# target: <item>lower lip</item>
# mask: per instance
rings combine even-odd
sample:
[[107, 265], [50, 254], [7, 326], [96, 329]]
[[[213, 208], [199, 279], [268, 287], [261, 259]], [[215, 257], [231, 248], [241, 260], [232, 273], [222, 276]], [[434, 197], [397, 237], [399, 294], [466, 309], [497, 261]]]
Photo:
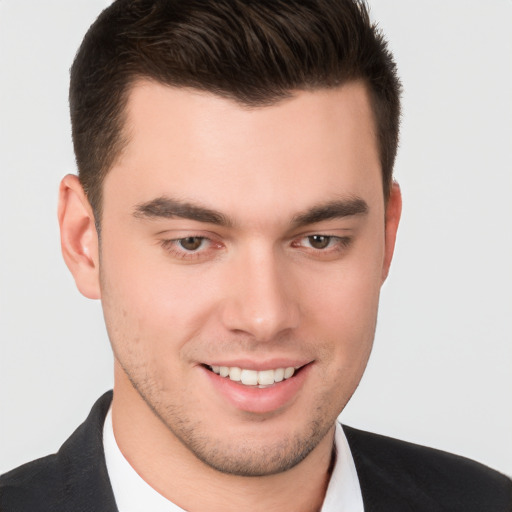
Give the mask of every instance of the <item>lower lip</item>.
[[300, 371], [290, 378], [270, 386], [263, 388], [259, 388], [255, 386], [247, 386], [231, 380], [227, 377], [222, 377], [209, 370], [202, 366], [199, 367], [209, 379], [215, 390], [229, 403], [236, 408], [242, 411], [261, 414], [274, 412], [292, 402], [299, 392], [310, 370], [311, 364], [308, 364], [300, 369]]

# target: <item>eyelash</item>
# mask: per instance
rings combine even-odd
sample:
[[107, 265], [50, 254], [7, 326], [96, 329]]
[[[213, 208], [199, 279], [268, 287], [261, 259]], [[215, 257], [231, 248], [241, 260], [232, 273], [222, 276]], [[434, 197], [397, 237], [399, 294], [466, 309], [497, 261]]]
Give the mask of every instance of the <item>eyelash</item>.
[[[205, 256], [205, 251], [201, 250], [206, 242], [210, 245], [213, 245], [220, 249], [222, 245], [207, 237], [201, 236], [188, 236], [183, 238], [161, 240], [161, 246], [172, 256], [178, 259], [185, 260], [195, 260]], [[197, 239], [201, 241], [201, 245], [195, 250], [188, 250], [181, 246], [180, 249], [180, 243], [189, 239]]]
[[[319, 233], [314, 233], [316, 234], [305, 236], [300, 238], [299, 241], [308, 240], [311, 244], [311, 239], [316, 238], [314, 237], [329, 239], [327, 248], [318, 249], [313, 247], [310, 248], [315, 252], [324, 253], [336, 251], [337, 252], [348, 248], [351, 243], [352, 239], [349, 237], [342, 237], [331, 235], [326, 235]], [[292, 242], [292, 246], [296, 247], [300, 247], [300, 243]]]
[[[224, 245], [209, 238], [202, 236], [189, 236], [180, 238], [161, 240], [160, 244], [169, 254], [177, 259], [188, 261], [192, 261], [208, 257], [210, 250], [220, 250]], [[291, 246], [295, 248], [304, 247], [312, 256], [325, 256], [338, 254], [349, 248], [352, 242], [352, 237], [343, 237], [331, 235], [326, 235], [319, 233], [314, 234], [301, 237], [292, 241]], [[318, 249], [311, 247], [305, 247], [300, 243], [306, 240], [310, 240], [315, 237], [323, 237], [329, 239], [328, 244], [326, 248]], [[187, 250], [181, 245], [185, 240], [196, 239], [201, 241], [200, 246], [194, 250]], [[205, 243], [210, 246], [203, 250]]]

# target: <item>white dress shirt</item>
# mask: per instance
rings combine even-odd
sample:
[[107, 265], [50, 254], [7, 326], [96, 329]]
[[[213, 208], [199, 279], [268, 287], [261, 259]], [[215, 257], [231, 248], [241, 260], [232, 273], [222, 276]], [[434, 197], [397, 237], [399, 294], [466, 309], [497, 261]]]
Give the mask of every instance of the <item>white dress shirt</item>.
[[[112, 421], [111, 410], [108, 411], [103, 430], [103, 440], [106, 464], [115, 499], [119, 512], [186, 512], [160, 494], [142, 479], [121, 453], [114, 436]], [[348, 443], [341, 426], [336, 423], [335, 441], [337, 456], [324, 501], [321, 512], [363, 512], [363, 505], [360, 487], [355, 467]]]

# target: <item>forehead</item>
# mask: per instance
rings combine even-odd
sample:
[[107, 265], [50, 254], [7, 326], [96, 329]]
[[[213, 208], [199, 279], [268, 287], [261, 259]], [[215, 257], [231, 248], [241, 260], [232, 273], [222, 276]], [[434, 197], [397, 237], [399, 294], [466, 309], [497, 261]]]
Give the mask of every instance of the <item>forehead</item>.
[[[130, 92], [125, 125], [126, 147], [105, 181], [105, 202], [108, 202], [108, 188], [115, 183], [116, 194], [135, 204], [165, 195], [202, 203], [222, 210], [236, 209], [244, 199], [247, 208], [256, 198], [261, 207], [275, 208], [285, 203], [285, 197], [295, 199], [297, 211], [308, 206], [308, 202], [323, 201], [342, 196], [364, 196], [368, 203], [382, 196], [380, 168], [372, 113], [366, 88], [360, 83], [351, 83], [339, 88], [314, 91], [300, 91], [272, 106], [249, 108], [228, 99], [195, 90], [169, 87], [146, 80], [136, 84]], [[296, 206], [289, 200], [289, 208]]]

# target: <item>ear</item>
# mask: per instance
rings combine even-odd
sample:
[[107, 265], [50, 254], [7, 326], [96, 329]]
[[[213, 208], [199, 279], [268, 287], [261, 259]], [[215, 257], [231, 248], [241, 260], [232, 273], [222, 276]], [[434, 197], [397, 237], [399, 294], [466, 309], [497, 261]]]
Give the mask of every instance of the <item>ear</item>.
[[388, 275], [393, 255], [398, 227], [401, 215], [402, 205], [402, 199], [399, 184], [395, 182], [392, 185], [391, 192], [386, 206], [385, 223], [385, 249], [382, 273], [382, 282], [384, 282]]
[[77, 287], [82, 294], [88, 298], [97, 299], [101, 297], [99, 278], [99, 246], [93, 211], [77, 176], [73, 175], [66, 175], [61, 182], [59, 192], [58, 218], [60, 227], [62, 253], [67, 266], [74, 277]]

